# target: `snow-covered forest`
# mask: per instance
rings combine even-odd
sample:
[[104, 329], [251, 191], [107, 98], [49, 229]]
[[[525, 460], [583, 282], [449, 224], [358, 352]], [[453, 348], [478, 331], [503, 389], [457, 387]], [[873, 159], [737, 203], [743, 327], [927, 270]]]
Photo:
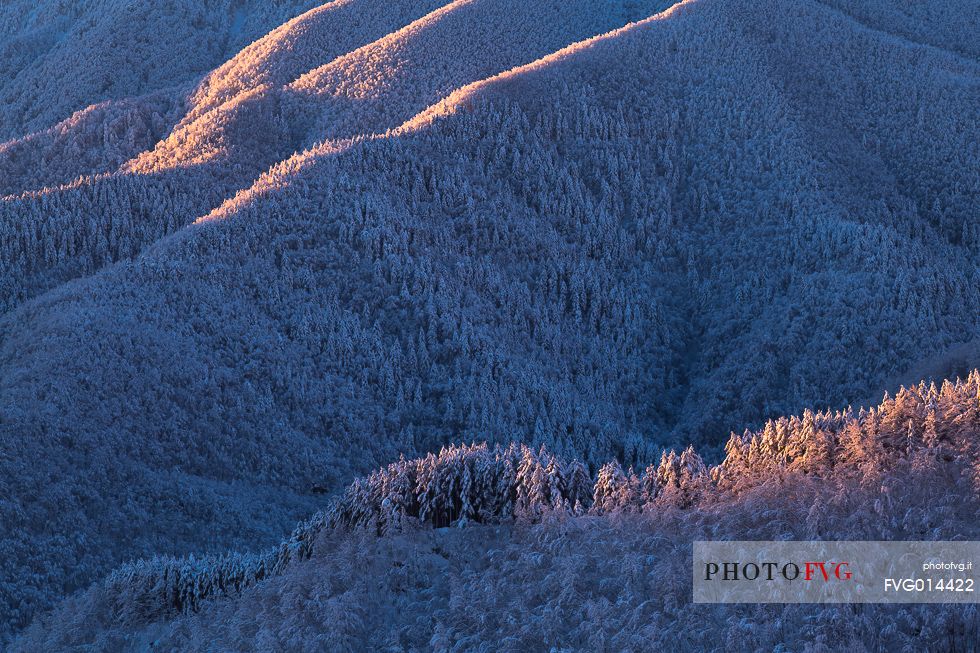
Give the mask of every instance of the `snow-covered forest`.
[[[0, 646], [65, 596], [95, 584], [79, 601], [99, 600], [100, 578], [159, 573], [160, 565], [189, 565], [195, 575], [227, 568], [251, 594], [173, 618], [174, 649], [185, 650], [211, 623], [206, 611], [250, 611], [284, 588], [311, 588], [314, 564], [328, 577], [372, 550], [380, 559], [350, 572], [375, 569], [393, 551], [450, 538], [458, 553], [485, 537], [526, 574], [549, 546], [621, 547], [626, 561], [655, 543], [660, 525], [671, 523], [669, 564], [682, 565], [682, 545], [708, 526], [715, 501], [740, 506], [718, 533], [741, 538], [765, 510], [792, 520], [809, 496], [833, 497], [821, 531], [796, 523], [757, 534], [833, 535], [845, 505], [874, 506], [882, 487], [809, 467], [840, 453], [806, 454], [811, 445], [866, 452], [846, 465], [906, 483], [896, 450], [873, 457], [874, 440], [839, 445], [876, 418], [842, 412], [849, 405], [873, 405], [902, 384], [966, 377], [980, 362], [980, 9], [974, 0], [685, 0], [456, 0], [219, 0], [143, 3], [132, 0], [13, 0], [0, 4], [0, 550]], [[359, 527], [336, 541], [340, 558], [293, 566], [257, 553], [218, 560], [227, 551], [262, 552], [330, 502], [310, 528]], [[975, 509], [976, 489], [952, 473], [976, 464], [976, 451], [957, 430], [958, 458], [935, 463], [951, 475], [935, 488]], [[781, 468], [814, 481], [794, 500], [776, 506], [760, 479]], [[346, 597], [322, 595], [364, 638], [378, 626]], [[912, 532], [872, 511], [862, 527], [888, 538]], [[444, 641], [478, 628], [447, 603]], [[465, 468], [470, 489], [441, 505], [442, 481], [456, 489]], [[940, 511], [930, 518], [966, 533], [968, 519]], [[472, 528], [450, 536], [414, 525], [444, 526], [464, 519]], [[725, 616], [761, 625], [773, 614], [752, 610]], [[507, 625], [480, 624], [488, 641], [504, 642]], [[591, 619], [604, 619], [621, 596], [610, 591]], [[50, 621], [31, 637], [67, 636]], [[920, 438], [902, 419], [886, 432]], [[905, 392], [928, 406], [929, 385]], [[113, 638], [105, 624], [81, 632]], [[728, 436], [763, 429], [751, 442]], [[609, 560], [611, 578], [631, 573]]]
[[689, 604], [691, 539], [976, 539], [980, 528], [980, 370], [967, 379], [911, 386], [874, 408], [805, 414], [768, 421], [761, 430], [730, 436], [722, 463], [707, 467], [694, 449], [667, 453], [644, 470], [625, 469], [616, 461], [604, 464], [593, 478], [583, 463], [524, 446], [462, 445], [412, 460], [403, 459], [355, 482], [325, 510], [299, 525], [290, 537], [269, 552], [181, 558], [163, 557], [127, 564], [34, 625], [14, 647], [14, 651], [59, 650], [86, 645], [105, 651], [144, 648], [167, 651], [369, 650], [498, 651], [561, 650], [679, 650], [758, 650], [837, 650], [843, 637], [853, 650], [970, 650], [980, 636], [980, 616], [972, 605], [719, 606]]

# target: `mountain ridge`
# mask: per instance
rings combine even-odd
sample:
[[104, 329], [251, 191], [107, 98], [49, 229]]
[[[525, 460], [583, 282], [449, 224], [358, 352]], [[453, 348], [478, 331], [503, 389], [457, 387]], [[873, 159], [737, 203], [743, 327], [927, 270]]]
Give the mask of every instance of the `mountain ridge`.
[[[446, 588], [420, 574], [415, 586], [394, 582], [398, 617], [354, 619], [375, 625], [349, 628], [350, 604], [343, 598], [354, 588], [364, 604], [388, 606], [388, 598], [370, 597], [373, 586], [391, 578], [390, 570], [420, 565], [445, 574], [450, 564], [473, 573], [476, 559], [491, 558], [493, 569], [529, 555], [527, 583], [547, 585], [555, 573], [585, 592], [588, 581], [572, 561], [584, 554], [605, 568], [607, 587], [616, 586], [616, 613], [656, 605], [644, 620], [624, 619], [614, 628], [592, 625], [616, 641], [676, 643], [675, 636], [646, 632], [635, 624], [665, 614], [691, 628], [687, 635], [709, 643], [746, 627], [697, 625], [699, 606], [688, 605], [683, 570], [689, 568], [689, 538], [737, 533], [740, 538], [883, 539], [902, 533], [927, 540], [968, 537], [974, 531], [980, 475], [977, 435], [980, 431], [980, 370], [965, 378], [904, 388], [876, 407], [779, 418], [756, 432], [730, 436], [723, 462], [708, 467], [690, 447], [679, 455], [671, 451], [639, 473], [611, 461], [591, 475], [584, 464], [520, 445], [488, 447], [485, 443], [447, 447], [422, 459], [397, 461], [355, 482], [274, 549], [260, 554], [224, 554], [202, 558], [156, 558], [128, 564], [61, 606], [55, 616], [36, 624], [12, 650], [126, 643], [175, 651], [219, 642], [241, 650], [304, 645], [377, 648], [385, 638], [422, 644], [451, 610], [431, 604], [432, 587]], [[553, 590], [513, 594], [532, 597], [520, 647], [491, 624], [505, 607], [491, 602], [478, 620], [482, 641], [517, 650], [553, 637], [567, 645], [586, 636], [566, 620], [574, 620], [576, 600]], [[914, 606], [925, 621], [940, 616], [958, 627], [931, 633], [931, 640], [958, 646], [977, 625], [969, 612], [957, 612], [954, 606]], [[369, 571], [360, 577], [362, 565], [350, 564], [346, 582], [337, 587], [331, 577], [342, 570], [348, 545], [370, 550]], [[800, 626], [793, 636], [803, 641], [818, 635], [795, 606], [775, 606], [781, 618]], [[326, 625], [315, 620], [327, 597], [343, 604], [346, 617]], [[624, 570], [598, 562], [608, 550], [610, 534], [615, 547], [633, 558]], [[881, 637], [908, 643], [922, 635], [922, 628], [904, 623]], [[561, 631], [543, 635], [542, 615], [564, 615]], [[755, 606], [723, 606], [747, 620], [764, 618]], [[266, 608], [260, 616], [241, 614], [244, 606], [259, 599]], [[853, 641], [868, 644], [874, 628], [856, 629]], [[857, 619], [887, 615], [889, 606], [873, 606]], [[662, 592], [683, 597], [676, 605], [655, 604]], [[297, 622], [282, 613], [297, 610], [309, 621]], [[941, 519], [925, 506], [943, 503]], [[444, 558], [432, 565], [425, 548]], [[639, 537], [644, 546], [624, 545], [631, 537]], [[962, 490], [953, 501], [947, 494], [953, 486]], [[467, 622], [460, 614], [451, 616], [456, 625]], [[433, 636], [430, 647], [448, 646]], [[558, 571], [571, 562], [574, 573]]]
[[[471, 52], [465, 20], [437, 40], [402, 50], [444, 56], [415, 56], [412, 70], [370, 44], [357, 46], [385, 63], [381, 76], [396, 91], [420, 74], [429, 85], [379, 117], [356, 115], [357, 104], [269, 101], [267, 70], [292, 71], [323, 58], [328, 18], [370, 16], [388, 5], [349, 0], [305, 12], [186, 92], [198, 94], [199, 113], [185, 113], [204, 145], [188, 149], [193, 162], [153, 171], [106, 172], [0, 200], [0, 464], [10, 499], [0, 505], [0, 520], [11, 525], [0, 564], [2, 610], [18, 628], [64, 593], [85, 586], [127, 558], [268, 546], [312, 507], [311, 482], [332, 488], [401, 455], [423, 455], [451, 441], [526, 442], [595, 464], [618, 457], [625, 465], [658, 457], [661, 448], [698, 446], [707, 459], [720, 458], [724, 434], [781, 415], [828, 407], [880, 393], [904, 371], [978, 335], [980, 221], [976, 220], [980, 76], [976, 63], [857, 25], [837, 10], [803, 0], [790, 3], [696, 0], [606, 35], [550, 52], [539, 36], [518, 29], [543, 23], [536, 13], [491, 16], [496, 26], [532, 14], [537, 21], [515, 26], [513, 48], [483, 72], [475, 61], [495, 43], [493, 32], [474, 40]], [[555, 3], [553, 36], [627, 18], [575, 13], [583, 4]], [[52, 180], [111, 157], [113, 140], [94, 142], [88, 159], [39, 166]], [[837, 3], [893, 25], [894, 3]], [[401, 30], [429, 5], [398, 3], [398, 14], [384, 17]], [[942, 16], [928, 24], [939, 37], [960, 32]], [[106, 126], [95, 118], [77, 131], [80, 143]], [[492, 14], [495, 4], [477, 0], [462, 7]], [[976, 349], [964, 348], [960, 364], [974, 368]], [[36, 477], [28, 461], [51, 461]], [[128, 101], [107, 99], [106, 116]], [[213, 131], [205, 118], [228, 114]]]

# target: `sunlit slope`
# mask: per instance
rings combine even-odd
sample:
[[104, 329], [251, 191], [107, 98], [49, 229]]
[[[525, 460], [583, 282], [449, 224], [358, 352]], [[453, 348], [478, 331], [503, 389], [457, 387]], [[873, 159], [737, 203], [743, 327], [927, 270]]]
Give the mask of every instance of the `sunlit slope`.
[[249, 179], [296, 150], [310, 127], [283, 98], [282, 88], [308, 71], [397, 30], [440, 5], [444, 0], [381, 2], [373, 0], [351, 0], [327, 3], [290, 21], [249, 46], [205, 78], [189, 98], [189, 110], [173, 133], [151, 150], [134, 159], [125, 169], [141, 172], [152, 172], [214, 160], [228, 168], [227, 172]]
[[[435, 448], [449, 440], [525, 441], [589, 461], [647, 462], [664, 445], [702, 444], [708, 457], [729, 431], [808, 406], [837, 406], [874, 392], [908, 365], [978, 336], [976, 141], [978, 66], [960, 56], [872, 29], [816, 3], [695, 0], [665, 14], [468, 88], [424, 87], [435, 107], [403, 118], [404, 106], [371, 105], [402, 128], [287, 154], [251, 187], [201, 224], [179, 230], [241, 189], [221, 164], [175, 168], [176, 176], [120, 175], [111, 179], [164, 180], [152, 190], [88, 184], [84, 201], [98, 207], [103, 192], [120, 211], [65, 211], [66, 222], [10, 219], [16, 236], [0, 240], [27, 274], [42, 276], [112, 234], [110, 255], [61, 278], [0, 318], [0, 477], [9, 480], [1, 507], [3, 612], [20, 625], [37, 609], [126, 559], [167, 551], [179, 553], [270, 543], [313, 503], [312, 482], [334, 488], [378, 464]], [[174, 222], [127, 241], [128, 227], [175, 198]], [[329, 122], [347, 102], [325, 94], [321, 119]], [[427, 71], [426, 47], [400, 45]], [[45, 195], [19, 200], [47, 217]], [[408, 92], [393, 77], [377, 88]], [[194, 212], [196, 191], [213, 195]], [[302, 95], [315, 108], [319, 92]]]
[[452, 3], [379, 41], [305, 74], [289, 86], [289, 90], [309, 99], [310, 110], [320, 114], [321, 133], [333, 137], [384, 131], [395, 127], [456, 89], [469, 83], [530, 62], [582, 39], [614, 29], [629, 21], [641, 19], [672, 4], [663, 0], [598, 3], [584, 1], [527, 3], [514, 0], [466, 0]]
[[447, 3], [402, 2], [373, 5], [366, 2], [332, 3], [301, 16], [253, 45], [207, 78], [191, 99], [194, 107], [170, 137], [126, 166], [130, 170], [152, 172], [216, 159], [235, 169], [264, 169], [285, 157], [273, 158], [284, 141], [298, 150], [325, 140], [385, 132], [464, 85], [532, 61], [562, 47], [645, 16], [670, 4], [662, 0], [605, 3], [544, 1], [534, 3], [494, 0], [464, 0]]
[[13, 0], [0, 7], [0, 100], [5, 108], [0, 115], [0, 141], [48, 128], [91, 104], [107, 100], [135, 96], [192, 82], [251, 41], [303, 8], [303, 0], [211, 0], [204, 2], [186, 0], [164, 3], [145, 3], [134, 0], [87, 0], [41, 3], [22, 0]]
[[[626, 180], [607, 177], [609, 203], [620, 201], [642, 215], [647, 201], [658, 202], [661, 214], [680, 218], [682, 237], [661, 225], [658, 249], [665, 252], [674, 238], [702, 244], [678, 254], [682, 264], [657, 279], [676, 279], [679, 267], [698, 300], [685, 306], [694, 324], [686, 336], [676, 334], [671, 349], [685, 359], [681, 374], [698, 386], [680, 420], [706, 424], [712, 415], [734, 411], [746, 416], [793, 405], [790, 395], [820, 405], [843, 401], [845, 386], [859, 396], [878, 378], [948, 346], [934, 341], [940, 332], [953, 344], [969, 340], [978, 328], [969, 308], [977, 268], [967, 262], [980, 243], [971, 203], [979, 194], [974, 159], [978, 104], [977, 67], [944, 52], [868, 29], [834, 11], [794, 4], [794, 24], [759, 25], [748, 13], [692, 4], [651, 19], [642, 25], [578, 44], [530, 65], [465, 88], [411, 120], [391, 137], [395, 151], [431, 120], [490, 101], [517, 102], [533, 113], [569, 100], [568, 87], [585, 91], [580, 126], [559, 122], [578, 138], [647, 138], [652, 147], [624, 145], [620, 167], [604, 174], [636, 174], [629, 182], [644, 187], [637, 200], [622, 195]], [[322, 159], [315, 148], [273, 169], [249, 191], [210, 216], [262, 219], [263, 212], [296, 202], [321, 206], [316, 195], [337, 197], [326, 177], [336, 174], [337, 148], [325, 148]], [[482, 200], [465, 175], [445, 175], [447, 188], [439, 188], [439, 173], [422, 168], [420, 184], [438, 197], [449, 216], [492, 201], [492, 191]], [[694, 54], [703, 44], [671, 30], [687, 9], [746, 36], [744, 45], [722, 39], [715, 50]], [[656, 129], [589, 133], [589, 110], [619, 113], [628, 125], [646, 108], [661, 120]], [[533, 163], [516, 158], [510, 164], [521, 192], [530, 192], [539, 171], [589, 150], [569, 144], [555, 158]], [[856, 65], [875, 81], [870, 92], [859, 78], [842, 81], [834, 71]], [[667, 41], [655, 60], [642, 36], [660, 28]], [[565, 197], [533, 201], [534, 211], [561, 212]], [[883, 313], [928, 326], [916, 331], [880, 321]], [[889, 61], [889, 70], [909, 71], [916, 80], [883, 76], [879, 60]], [[656, 185], [644, 186], [643, 167], [656, 158]], [[392, 206], [386, 192], [365, 210], [384, 212]], [[836, 355], [789, 360], [799, 348]], [[811, 38], [780, 40], [798, 27], [810, 29]], [[948, 251], [961, 265], [934, 257], [929, 251]], [[787, 51], [802, 63], [794, 67], [781, 61]], [[675, 146], [683, 149], [680, 165], [669, 159]], [[923, 106], [908, 90], [911, 83], [927, 101]], [[704, 412], [704, 400], [718, 409]], [[760, 372], [744, 379], [746, 368]], [[414, 189], [415, 178], [400, 183]]]
[[[130, 99], [116, 100], [88, 106], [53, 127], [0, 144], [0, 197], [22, 195], [26, 192], [57, 188], [84, 177], [114, 172], [134, 156], [155, 146], [168, 132], [183, 112], [184, 104], [177, 93], [165, 91]], [[7, 204], [12, 198], [8, 197], [0, 201]]]
[[45, 3], [15, 1], [0, 6], [0, 99], [5, 109], [0, 115], [0, 197], [65, 184], [79, 177], [114, 172], [120, 165], [156, 145], [183, 118], [202, 76], [239, 51], [247, 43], [313, 4], [316, 0], [216, 0], [172, 3], [164, 5], [123, 0], [84, 0], [79, 2]]
[[980, 536], [980, 372], [966, 378], [906, 387], [873, 408], [803, 414], [771, 420], [760, 430], [730, 437], [722, 463], [708, 466], [692, 448], [664, 454], [644, 469], [627, 469], [612, 460], [591, 473], [582, 462], [521, 444], [450, 446], [420, 459], [400, 459], [356, 481], [276, 546], [265, 550], [189, 558], [161, 556], [124, 565], [32, 626], [13, 651], [69, 650], [73, 647], [172, 650], [255, 650], [348, 647], [357, 650], [436, 648], [479, 641], [493, 650], [543, 650], [560, 643], [562, 650], [644, 649], [709, 650], [718, 645], [788, 647], [840, 637], [844, 628], [851, 647], [919, 648], [924, 640], [945, 650], [970, 650], [980, 627], [976, 613], [962, 605], [822, 605], [818, 620], [809, 605], [698, 605], [690, 603], [691, 542], [698, 540], [963, 540]]
[[[263, 92], [269, 84], [291, 79], [313, 66], [400, 27], [426, 11], [424, 3], [370, 4], [362, 2], [327, 4], [283, 25], [245, 50], [191, 88], [107, 102], [87, 108], [54, 127], [0, 145], [0, 195], [13, 194], [0, 200], [0, 250], [0, 313], [58, 285], [139, 253], [142, 249], [214, 208], [226, 197], [252, 182], [257, 174], [296, 150], [303, 130], [292, 136], [291, 126], [282, 121], [278, 103]], [[120, 165], [142, 154], [153, 159], [153, 149], [177, 122], [186, 123], [158, 147], [163, 151], [176, 148], [182, 153], [181, 165], [153, 173], [153, 165]], [[194, 117], [221, 102], [228, 104], [217, 119], [194, 122]], [[216, 157], [218, 151], [243, 153], [244, 158]]]
[[190, 96], [191, 107], [184, 122], [190, 122], [239, 95], [260, 88], [279, 88], [290, 83], [308, 71], [399, 29], [444, 4], [445, 0], [414, 1], [338, 0], [322, 4], [276, 28], [244, 49], [205, 77]]
[[[193, 91], [165, 92], [92, 106], [53, 128], [0, 145], [0, 193], [18, 194], [0, 201], [0, 225], [9, 254], [0, 263], [5, 281], [0, 282], [0, 311], [51, 288], [136, 254], [160, 237], [209, 212], [225, 198], [250, 185], [260, 173], [323, 138], [384, 131], [467, 83], [529, 61], [576, 40], [615, 27], [662, 6], [661, 2], [623, 3], [516, 3], [510, 7], [487, 1], [452, 3], [436, 10], [438, 3], [331, 2], [300, 16], [263, 37], [203, 79]], [[108, 196], [104, 207], [92, 206], [91, 198]]]

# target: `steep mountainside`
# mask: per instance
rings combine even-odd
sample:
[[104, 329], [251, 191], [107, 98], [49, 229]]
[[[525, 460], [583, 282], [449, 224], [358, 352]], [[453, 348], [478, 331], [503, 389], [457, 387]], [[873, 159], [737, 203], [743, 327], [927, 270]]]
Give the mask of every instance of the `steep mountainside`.
[[[0, 45], [38, 35], [37, 55], [3, 83], [4, 133], [17, 134], [0, 152], [0, 312], [0, 524], [0, 612], [11, 627], [129, 558], [268, 545], [316, 505], [311, 483], [334, 489], [383, 462], [435, 450], [449, 441], [525, 442], [595, 466], [616, 456], [624, 465], [647, 464], [665, 447], [693, 444], [716, 461], [728, 431], [809, 407], [827, 408], [881, 393], [886, 382], [956, 350], [974, 367], [980, 300], [980, 69], [969, 33], [980, 32], [973, 1], [947, 1], [948, 10], [906, 15], [901, 1], [689, 0], [659, 13], [662, 2], [336, 0], [300, 15], [301, 3], [207, 3], [174, 19], [162, 8], [94, 1], [35, 16], [0, 9]], [[109, 60], [90, 54], [120, 32], [147, 46], [116, 48]], [[88, 84], [109, 70], [136, 77], [119, 87]], [[290, 20], [242, 50], [245, 42], [296, 14]]]
[[9, 0], [0, 7], [0, 101], [5, 109], [0, 116], [0, 138], [16, 137], [32, 131], [43, 130], [89, 104], [140, 95], [189, 83], [265, 32], [314, 3], [313, 0], [180, 0], [164, 3], [145, 3], [132, 0]]
[[0, 115], [0, 197], [68, 183], [79, 177], [113, 172], [131, 158], [155, 146], [185, 114], [190, 105], [188, 101], [201, 75], [283, 20], [314, 4], [316, 0], [219, 0], [143, 3], [130, 0], [87, 0], [67, 2], [48, 0], [41, 9], [36, 2], [13, 1], [0, 7], [0, 101], [5, 109]]

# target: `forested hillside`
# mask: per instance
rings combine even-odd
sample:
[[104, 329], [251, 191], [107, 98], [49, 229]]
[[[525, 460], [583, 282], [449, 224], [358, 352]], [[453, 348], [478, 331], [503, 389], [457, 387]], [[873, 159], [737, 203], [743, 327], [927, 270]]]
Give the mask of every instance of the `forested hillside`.
[[663, 1], [339, 0], [330, 3], [215, 0], [158, 4], [102, 0], [32, 3], [15, 0], [0, 8], [0, 95], [0, 316], [0, 643], [63, 595], [85, 587], [129, 559], [266, 548], [323, 504], [313, 485], [334, 493], [381, 464], [425, 456], [452, 442], [523, 443], [560, 461], [580, 460], [591, 477], [609, 459], [638, 470], [692, 444], [709, 464], [723, 459], [727, 434], [784, 415], [833, 410], [875, 397], [918, 370], [976, 368], [980, 297], [980, 63], [977, 59], [980, 13], [972, 0], [908, 4], [894, 0], [690, 0], [671, 7]]
[[637, 472], [610, 461], [592, 478], [584, 464], [523, 446], [460, 445], [414, 460], [403, 459], [354, 483], [325, 510], [299, 526], [290, 538], [268, 553], [153, 559], [124, 566], [35, 625], [12, 650], [61, 650], [88, 644], [102, 650], [284, 650], [488, 650], [757, 650], [777, 647], [837, 650], [842, 637], [855, 650], [970, 650], [980, 635], [980, 616], [973, 605], [825, 605], [814, 620], [811, 606], [691, 605], [690, 542], [695, 539], [972, 539], [980, 533], [980, 371], [966, 380], [910, 387], [870, 409], [814, 413], [768, 421], [761, 430], [730, 437], [722, 464], [708, 467], [691, 448]]
[[14, 138], [46, 129], [91, 104], [132, 97], [193, 84], [198, 78], [283, 21], [315, 5], [315, 0], [180, 0], [164, 3], [145, 3], [134, 0], [6, 0], [0, 8], [0, 96], [4, 109], [0, 117], [0, 139]]

